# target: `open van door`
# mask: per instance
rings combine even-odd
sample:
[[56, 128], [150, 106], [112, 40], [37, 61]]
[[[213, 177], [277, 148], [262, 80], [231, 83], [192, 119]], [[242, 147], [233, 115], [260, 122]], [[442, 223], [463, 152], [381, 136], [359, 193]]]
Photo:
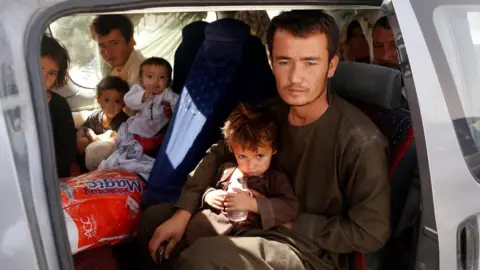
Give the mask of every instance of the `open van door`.
[[[415, 269], [478, 269], [480, 197], [480, 80], [480, 4], [477, 0], [394, 0], [393, 4], [397, 20], [391, 19], [402, 64], [402, 69], [415, 132], [422, 189], [422, 216], [417, 249], [417, 261]], [[385, 3], [383, 7], [386, 12], [393, 12], [392, 3]], [[399, 36], [398, 25], [403, 32]], [[408, 60], [405, 53], [408, 52]]]

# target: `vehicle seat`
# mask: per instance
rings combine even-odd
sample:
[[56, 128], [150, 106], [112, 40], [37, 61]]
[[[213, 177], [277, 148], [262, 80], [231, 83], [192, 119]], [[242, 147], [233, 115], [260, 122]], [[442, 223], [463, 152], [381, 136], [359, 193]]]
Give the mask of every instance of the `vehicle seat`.
[[145, 206], [159, 203], [176, 201], [187, 176], [204, 156], [206, 151], [221, 138], [220, 128], [228, 116], [239, 102], [258, 102], [276, 94], [274, 77], [269, 65], [265, 49], [259, 38], [251, 36], [249, 26], [244, 23], [234, 19], [222, 19], [209, 24], [205, 31], [205, 39], [197, 54], [183, 88], [164, 142], [156, 156], [156, 160], [149, 178], [143, 202]]
[[388, 140], [390, 151], [389, 181], [391, 189], [391, 223], [392, 233], [389, 242], [380, 251], [368, 255], [368, 261], [363, 254], [357, 254], [355, 270], [374, 269], [382, 269], [384, 264], [383, 259], [389, 251], [387, 250], [391, 243], [399, 233], [399, 222], [414, 178], [417, 165], [417, 159], [415, 150], [413, 129], [409, 112], [401, 108], [402, 90], [401, 75], [399, 71], [379, 66], [345, 61], [340, 63], [334, 76], [330, 82], [334, 92], [342, 96], [362, 111], [373, 121]]

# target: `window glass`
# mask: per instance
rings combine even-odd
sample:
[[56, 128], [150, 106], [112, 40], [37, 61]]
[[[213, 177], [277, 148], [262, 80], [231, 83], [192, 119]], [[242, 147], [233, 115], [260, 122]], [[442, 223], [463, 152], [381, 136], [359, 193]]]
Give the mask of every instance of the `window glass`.
[[448, 99], [449, 104], [461, 108], [455, 111], [452, 117], [463, 154], [471, 171], [480, 182], [480, 82], [478, 78], [480, 78], [480, 6], [470, 6], [466, 7], [458, 6], [440, 6], [434, 12], [434, 23], [439, 36], [440, 41], [449, 66], [460, 102], [460, 106], [454, 105], [453, 100]]
[[477, 79], [480, 74], [480, 56], [479, 52], [480, 42], [480, 8], [475, 10], [449, 6], [447, 7], [440, 7], [435, 10], [434, 19], [435, 23], [445, 55], [451, 71], [463, 106], [464, 112], [467, 117], [480, 117], [480, 102], [476, 102], [480, 99], [480, 91], [478, 91], [478, 84]]
[[[74, 15], [61, 18], [50, 25], [53, 36], [57, 38], [65, 45], [69, 52], [71, 59], [71, 66], [69, 72], [71, 81], [80, 86], [85, 88], [94, 89], [96, 85], [107, 72], [108, 74], [109, 68], [100, 57], [96, 42], [90, 38], [89, 25], [95, 16], [85, 15]], [[216, 19], [215, 13], [199, 12], [167, 13], [127, 14], [134, 25], [134, 36], [136, 43], [135, 49], [140, 50], [145, 57], [156, 56], [166, 58], [173, 65], [174, 53], [181, 41], [181, 32], [184, 26], [194, 21], [203, 20], [212, 21]]]
[[71, 59], [71, 65], [69, 71], [70, 78], [79, 85], [88, 88], [94, 88], [96, 84], [101, 78], [100, 70], [98, 68], [98, 59], [96, 43], [91, 38], [89, 32], [89, 25], [95, 16], [77, 15], [60, 18], [49, 26], [51, 27], [52, 35], [58, 39], [64, 44], [68, 51]]
[[474, 44], [479, 45], [480, 45], [480, 12], [469, 12], [468, 11], [467, 16], [469, 22], [471, 35], [472, 35], [472, 40]]

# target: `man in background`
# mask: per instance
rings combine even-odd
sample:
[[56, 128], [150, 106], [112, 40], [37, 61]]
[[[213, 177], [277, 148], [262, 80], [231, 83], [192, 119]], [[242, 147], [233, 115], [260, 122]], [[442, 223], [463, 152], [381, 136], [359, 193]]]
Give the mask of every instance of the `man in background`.
[[138, 82], [139, 68], [144, 59], [143, 55], [139, 51], [134, 49], [135, 43], [134, 36], [133, 38], [134, 28], [132, 23], [126, 16], [120, 15], [100, 15], [94, 19], [90, 26], [90, 32], [93, 39], [97, 42], [101, 56], [110, 69], [106, 75], [117, 76], [128, 82], [130, 86]]
[[396, 47], [394, 36], [390, 25], [388, 20], [386, 16], [379, 18], [375, 24], [372, 32], [374, 60], [374, 64], [376, 64], [391, 68], [398, 69], [399, 71], [400, 67]]

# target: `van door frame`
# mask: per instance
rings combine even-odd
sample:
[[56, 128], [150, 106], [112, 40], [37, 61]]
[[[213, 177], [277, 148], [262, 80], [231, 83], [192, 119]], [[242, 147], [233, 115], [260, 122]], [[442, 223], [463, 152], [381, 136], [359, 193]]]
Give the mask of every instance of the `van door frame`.
[[[411, 70], [411, 76], [407, 76], [405, 83], [415, 132], [422, 190], [422, 214], [416, 265], [415, 269], [439, 269], [444, 270], [461, 269], [459, 261], [462, 243], [459, 242], [460, 228], [468, 221], [477, 224], [480, 211], [480, 187], [467, 166], [456, 133], [456, 127], [452, 120], [463, 114], [463, 110], [441, 42], [438, 32], [435, 26], [434, 12], [438, 6], [465, 5], [479, 5], [477, 0], [432, 0], [428, 1], [414, 0], [392, 0], [399, 26], [402, 30], [403, 39], [405, 43]], [[471, 233], [478, 236], [478, 226], [473, 226]], [[475, 258], [478, 260], [478, 247]]]

